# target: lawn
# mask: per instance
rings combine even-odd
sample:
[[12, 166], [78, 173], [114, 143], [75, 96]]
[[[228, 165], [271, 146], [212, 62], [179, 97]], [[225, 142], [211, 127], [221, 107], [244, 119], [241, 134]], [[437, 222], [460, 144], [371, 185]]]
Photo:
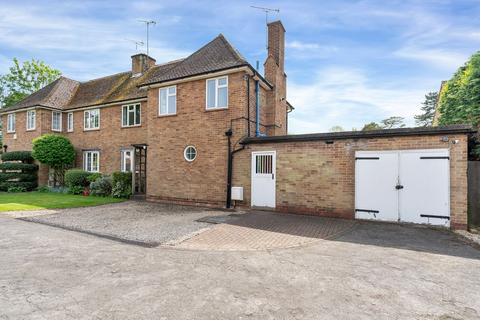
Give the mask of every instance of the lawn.
[[125, 201], [124, 199], [113, 198], [109, 197], [102, 197], [86, 196], [66, 194], [56, 193], [31, 192], [19, 193], [6, 193], [0, 192], [0, 212], [11, 211], [40, 210], [44, 209], [67, 208], [101, 205], [103, 204], [114, 203]]

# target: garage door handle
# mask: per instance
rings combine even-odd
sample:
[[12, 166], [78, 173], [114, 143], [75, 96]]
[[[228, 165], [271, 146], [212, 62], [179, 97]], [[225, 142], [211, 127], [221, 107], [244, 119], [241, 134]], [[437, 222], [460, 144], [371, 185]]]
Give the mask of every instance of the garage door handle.
[[396, 185], [395, 189], [396, 187], [396, 190], [400, 190], [404, 188], [404, 186], [402, 185]]

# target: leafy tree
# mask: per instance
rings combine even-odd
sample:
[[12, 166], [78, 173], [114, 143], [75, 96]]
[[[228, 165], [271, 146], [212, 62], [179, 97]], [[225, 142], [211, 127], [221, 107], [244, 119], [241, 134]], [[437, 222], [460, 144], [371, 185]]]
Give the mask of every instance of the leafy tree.
[[379, 130], [383, 128], [377, 123], [375, 122], [370, 122], [370, 123], [365, 124], [363, 128], [362, 127], [362, 131], [364, 131]]
[[73, 162], [75, 158], [75, 150], [69, 139], [63, 136], [51, 134], [46, 134], [32, 140], [33, 157], [40, 162], [47, 165], [54, 170], [54, 185], [58, 184], [63, 185], [64, 183], [64, 177], [65, 171]]
[[393, 116], [391, 117], [390, 117], [381, 121], [381, 126], [383, 129], [387, 129], [400, 128], [405, 127], [404, 120], [404, 118], [403, 117]]
[[434, 116], [435, 114], [435, 109], [438, 97], [438, 93], [436, 92], [429, 92], [429, 93], [425, 95], [425, 101], [421, 104], [423, 105], [421, 109], [423, 113], [419, 115], [415, 115], [414, 117], [416, 124], [416, 125], [425, 127], [430, 126], [432, 125]]
[[338, 125], [335, 125], [337, 126], [332, 126], [334, 127], [330, 128], [330, 132], [340, 132], [345, 131], [344, 128]]
[[476, 126], [480, 124], [480, 51], [473, 55], [466, 63], [457, 70], [453, 76], [443, 87], [440, 93], [439, 102], [439, 109], [440, 113], [439, 122], [440, 125], [456, 124], [464, 123]]
[[32, 93], [42, 88], [57, 79], [61, 75], [60, 71], [52, 68], [41, 61], [34, 59], [20, 63], [15, 57], [13, 60], [13, 65], [7, 74], [0, 76], [0, 107], [7, 107], [13, 105]]

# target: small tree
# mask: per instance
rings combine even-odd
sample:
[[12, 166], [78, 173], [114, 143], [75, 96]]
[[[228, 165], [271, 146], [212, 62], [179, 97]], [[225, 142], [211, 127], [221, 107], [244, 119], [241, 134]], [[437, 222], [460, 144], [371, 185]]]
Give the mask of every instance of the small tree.
[[375, 122], [373, 122], [365, 124], [363, 128], [362, 127], [362, 131], [379, 130], [383, 128], [379, 125], [379, 124]]
[[414, 117], [416, 124], [416, 125], [421, 126], [427, 127], [432, 125], [435, 112], [435, 109], [438, 97], [438, 93], [436, 92], [429, 92], [429, 93], [425, 95], [425, 100], [422, 104], [421, 110], [423, 113], [419, 115], [415, 115]]
[[334, 125], [336, 126], [331, 127], [329, 131], [332, 132], [341, 132], [345, 131], [344, 128], [338, 125]]
[[397, 116], [394, 116], [390, 117], [381, 121], [381, 125], [383, 129], [387, 129], [400, 128], [405, 127], [404, 120], [404, 118], [402, 117]]
[[55, 186], [64, 184], [64, 178], [65, 170], [74, 163], [75, 155], [75, 150], [68, 138], [58, 135], [50, 134], [45, 134], [33, 140], [32, 144], [33, 148], [32, 156], [40, 162], [47, 165], [54, 170], [53, 178]]

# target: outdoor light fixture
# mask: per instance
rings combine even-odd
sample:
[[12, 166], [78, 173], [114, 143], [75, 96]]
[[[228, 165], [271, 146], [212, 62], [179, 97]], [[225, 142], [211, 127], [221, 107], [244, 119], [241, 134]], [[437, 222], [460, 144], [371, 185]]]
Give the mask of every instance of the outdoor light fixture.
[[442, 142], [448, 142], [449, 141], [449, 137], [447, 136], [443, 136], [441, 139]]

